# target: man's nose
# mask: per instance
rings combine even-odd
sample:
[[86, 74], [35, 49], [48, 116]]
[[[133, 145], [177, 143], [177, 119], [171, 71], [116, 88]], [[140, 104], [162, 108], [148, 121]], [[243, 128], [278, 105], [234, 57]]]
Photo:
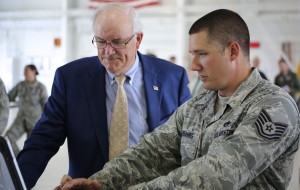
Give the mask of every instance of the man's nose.
[[112, 43], [107, 43], [106, 47], [103, 49], [105, 49], [105, 53], [108, 55], [114, 54], [115, 52], [115, 50], [111, 44]]
[[201, 66], [200, 60], [198, 56], [194, 56], [192, 59], [191, 66], [190, 64], [190, 69], [193, 71], [198, 71], [202, 69], [202, 64]]

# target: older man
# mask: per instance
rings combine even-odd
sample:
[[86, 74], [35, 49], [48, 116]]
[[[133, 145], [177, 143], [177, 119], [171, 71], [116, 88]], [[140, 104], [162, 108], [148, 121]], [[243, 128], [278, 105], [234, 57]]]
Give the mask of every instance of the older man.
[[140, 20], [134, 9], [121, 4], [110, 4], [96, 11], [93, 24], [94, 34], [92, 41], [98, 52], [98, 56], [85, 58], [74, 61], [57, 69], [53, 84], [51, 96], [45, 106], [44, 112], [25, 144], [17, 159], [27, 187], [32, 188], [43, 171], [49, 160], [57, 151], [67, 137], [68, 141], [69, 163], [69, 175], [73, 177], [88, 177], [103, 168], [104, 164], [118, 155], [128, 146], [132, 147], [139, 143], [141, 135], [154, 130], [158, 126], [164, 123], [178, 107], [191, 97], [188, 85], [188, 79], [184, 68], [164, 60], [144, 55], [138, 52], [143, 36]]

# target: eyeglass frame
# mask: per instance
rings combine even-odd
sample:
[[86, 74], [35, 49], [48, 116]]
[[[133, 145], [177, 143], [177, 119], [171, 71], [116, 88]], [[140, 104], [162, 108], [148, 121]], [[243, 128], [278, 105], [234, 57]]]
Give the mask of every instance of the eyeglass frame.
[[110, 41], [112, 42], [105, 41], [104, 39], [103, 42], [104, 44], [104, 40], [105, 42], [105, 46], [101, 48], [98, 48], [96, 43], [101, 41], [98, 40], [98, 42], [95, 37], [96, 36], [93, 37], [92, 42], [93, 46], [98, 49], [102, 49], [106, 48], [109, 43], [111, 47], [115, 49], [125, 49], [127, 44], [131, 41], [136, 34], [135, 32], [128, 40], [121, 41], [118, 43], [123, 44], [124, 44], [124, 47], [114, 47], [116, 46], [112, 44], [117, 42]]

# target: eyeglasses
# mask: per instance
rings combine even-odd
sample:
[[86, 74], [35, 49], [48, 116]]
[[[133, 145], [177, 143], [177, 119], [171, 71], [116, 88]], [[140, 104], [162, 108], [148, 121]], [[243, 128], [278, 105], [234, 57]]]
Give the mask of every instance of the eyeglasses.
[[122, 41], [118, 40], [114, 40], [110, 42], [108, 42], [104, 40], [96, 40], [95, 37], [95, 35], [92, 40], [93, 45], [98, 49], [102, 49], [107, 47], [108, 44], [110, 44], [113, 48], [118, 49], [124, 49], [126, 46], [131, 40], [135, 35], [134, 33], [128, 40]]

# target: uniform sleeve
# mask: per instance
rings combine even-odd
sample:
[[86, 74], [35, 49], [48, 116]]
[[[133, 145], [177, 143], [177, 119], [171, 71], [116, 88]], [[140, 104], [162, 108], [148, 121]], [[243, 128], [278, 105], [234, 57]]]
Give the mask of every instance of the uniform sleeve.
[[19, 86], [20, 83], [18, 83], [14, 88], [10, 90], [8, 94], [9, 100], [10, 102], [15, 101], [16, 98], [18, 94], [18, 90]]
[[0, 80], [0, 134], [2, 134], [5, 129], [5, 128], [7, 124], [9, 113], [9, 102], [8, 97], [6, 92], [5, 87], [1, 79]]
[[42, 107], [43, 108], [46, 103], [48, 99], [48, 95], [46, 87], [42, 84], [41, 89], [41, 91], [40, 98], [41, 96], [40, 103]]
[[134, 148], [127, 148], [123, 154], [105, 165], [103, 170], [91, 176], [91, 179], [95, 179], [103, 184], [104, 189], [125, 189], [132, 185], [140, 183], [144, 181], [149, 181], [158, 177], [166, 175], [171, 171], [180, 166], [181, 159], [180, 152], [180, 137], [179, 132], [182, 122], [181, 120], [184, 105], [175, 111], [168, 121], [160, 127], [156, 128], [154, 132], [144, 135], [141, 139], [141, 143]]
[[[209, 148], [208, 153], [192, 161], [188, 164], [172, 171], [166, 175], [156, 178], [151, 181], [138, 184], [129, 188], [130, 190], [137, 189], [206, 189], [241, 189], [245, 186], [269, 167], [276, 161], [295, 153], [298, 147], [299, 135], [299, 114], [293, 101], [281, 98], [265, 99], [257, 105], [252, 105], [244, 116], [233, 134], [227, 137], [213, 141]], [[291, 165], [272, 165], [276, 169], [272, 171], [278, 171], [277, 167], [282, 168], [283, 172], [290, 173], [287, 176], [279, 175], [284, 177], [283, 181], [289, 181], [291, 170]], [[297, 148], [291, 150], [294, 144]], [[275, 180], [270, 183], [276, 184]], [[277, 187], [283, 189], [288, 187]]]
[[297, 94], [300, 90], [300, 85], [298, 76], [295, 74], [293, 76], [293, 86], [291, 88], [291, 94]]

